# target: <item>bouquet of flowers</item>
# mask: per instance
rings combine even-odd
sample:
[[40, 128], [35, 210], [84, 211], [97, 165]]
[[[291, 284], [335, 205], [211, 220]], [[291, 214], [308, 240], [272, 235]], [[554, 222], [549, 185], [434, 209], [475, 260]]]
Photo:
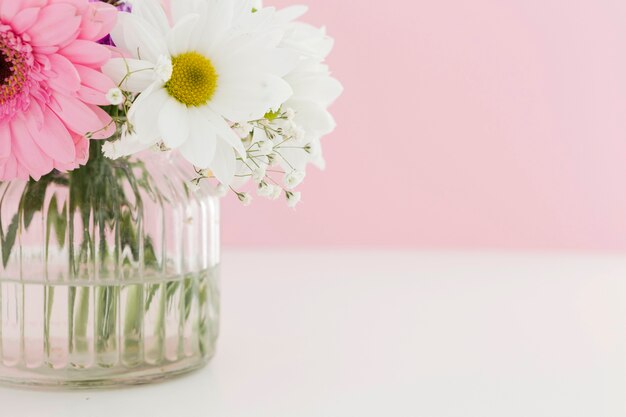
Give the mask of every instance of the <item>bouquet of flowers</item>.
[[310, 165], [325, 167], [320, 140], [336, 127], [328, 108], [343, 90], [324, 62], [334, 44], [322, 29], [296, 21], [306, 12], [306, 7], [264, 8], [255, 0], [135, 0], [131, 2], [87, 0], [0, 0], [0, 380], [22, 384], [86, 386], [147, 382], [201, 367], [213, 355], [219, 327], [219, 220], [217, 198], [231, 193], [247, 206], [254, 194], [271, 199], [283, 197], [292, 208], [302, 199], [297, 189]]
[[143, 150], [178, 151], [198, 174], [189, 181], [214, 180], [221, 195], [231, 190], [245, 204], [251, 203], [252, 195], [243, 188], [251, 182], [258, 195], [272, 199], [284, 196], [291, 207], [298, 204], [301, 194], [293, 190], [304, 180], [307, 165], [324, 166], [320, 139], [333, 130], [336, 124], [327, 109], [343, 90], [324, 63], [333, 46], [333, 40], [322, 30], [296, 20], [306, 12], [306, 7], [292, 7], [277, 11], [250, 0], [135, 0], [131, 2], [82, 0], [0, 0], [0, 179], [7, 181], [17, 178], [39, 180], [50, 173], [67, 171], [89, 163], [92, 141], [105, 140], [97, 147], [110, 159], [125, 158]]

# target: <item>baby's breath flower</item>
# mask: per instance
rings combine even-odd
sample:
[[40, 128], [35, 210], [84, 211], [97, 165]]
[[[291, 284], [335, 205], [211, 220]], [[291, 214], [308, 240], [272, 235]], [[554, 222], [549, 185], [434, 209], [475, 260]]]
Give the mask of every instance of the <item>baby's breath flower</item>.
[[233, 129], [238, 136], [242, 139], [244, 139], [248, 137], [252, 131], [253, 130], [253, 126], [248, 123], [238, 123], [233, 126]]
[[304, 171], [299, 171], [295, 170], [285, 175], [284, 180], [284, 182], [287, 187], [287, 188], [292, 189], [296, 187], [301, 184], [304, 180], [306, 175]]
[[107, 101], [112, 105], [116, 106], [121, 104], [125, 101], [125, 97], [123, 93], [119, 88], [115, 87], [113, 88], [112, 88], [107, 92], [106, 97]]
[[260, 167], [255, 169], [252, 173], [252, 177], [253, 181], [257, 184], [260, 184], [264, 179], [266, 175], [266, 168], [262, 167]]
[[244, 193], [246, 192], [242, 193], [237, 193], [237, 196], [240, 201], [243, 205], [244, 206], [250, 206], [252, 202], [252, 196], [248, 193]]
[[287, 203], [289, 207], [294, 208], [300, 203], [301, 199], [301, 193], [299, 192], [295, 192], [287, 191], [286, 194]]
[[257, 190], [257, 194], [262, 197], [266, 197], [268, 198], [272, 196], [274, 186], [266, 183], [267, 182], [261, 182], [258, 187]]
[[280, 187], [269, 183], [268, 188], [269, 188], [268, 195], [267, 197], [271, 200], [277, 200], [281, 195], [283, 191], [284, 190]]

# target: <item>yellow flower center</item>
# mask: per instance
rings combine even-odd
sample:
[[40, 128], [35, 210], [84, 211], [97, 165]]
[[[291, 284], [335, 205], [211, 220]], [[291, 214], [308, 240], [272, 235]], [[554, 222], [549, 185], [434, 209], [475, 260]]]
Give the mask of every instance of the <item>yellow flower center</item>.
[[172, 75], [169, 81], [165, 85], [167, 92], [178, 101], [188, 106], [200, 106], [206, 104], [213, 96], [217, 88], [218, 76], [217, 72], [211, 61], [207, 58], [200, 54], [195, 52], [187, 52], [172, 58]]

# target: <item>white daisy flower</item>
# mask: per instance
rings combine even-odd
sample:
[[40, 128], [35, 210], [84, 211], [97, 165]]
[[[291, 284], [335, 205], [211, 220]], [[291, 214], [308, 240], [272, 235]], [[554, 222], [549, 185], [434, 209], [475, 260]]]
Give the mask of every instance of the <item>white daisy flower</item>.
[[[296, 127], [294, 136], [287, 147], [281, 151], [282, 161], [281, 165], [286, 169], [293, 168], [304, 170], [307, 164], [311, 163], [320, 168], [325, 168], [320, 139], [335, 129], [336, 123], [328, 108], [341, 94], [343, 90], [341, 83], [331, 76], [328, 66], [308, 58], [301, 61], [295, 69], [289, 74], [285, 78], [295, 92], [283, 106], [291, 108], [294, 113], [293, 122]], [[302, 150], [308, 147], [308, 153]]]
[[244, 159], [246, 152], [240, 138], [230, 127], [235, 123], [244, 123], [262, 118], [271, 109], [276, 109], [291, 97], [293, 90], [283, 77], [294, 68], [298, 58], [293, 51], [278, 47], [284, 33], [274, 25], [274, 9], [268, 8], [252, 13], [254, 0], [177, 0], [171, 2], [170, 20], [158, 0], [138, 0], [133, 2], [133, 13], [120, 13], [117, 26], [112, 33], [113, 41], [127, 56], [112, 59], [104, 68], [105, 73], [113, 78], [123, 90], [139, 94], [127, 115], [134, 134], [129, 140], [148, 146], [161, 142], [169, 149], [178, 149], [185, 158], [198, 168], [209, 169], [222, 184], [231, 185], [236, 171], [236, 152]]

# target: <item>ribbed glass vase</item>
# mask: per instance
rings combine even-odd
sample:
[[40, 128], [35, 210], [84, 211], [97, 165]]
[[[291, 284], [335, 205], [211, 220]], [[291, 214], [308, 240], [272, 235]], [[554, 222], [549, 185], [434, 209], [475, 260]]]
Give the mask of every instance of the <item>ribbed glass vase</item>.
[[99, 143], [92, 141], [89, 164], [71, 173], [52, 173], [38, 181], [14, 181], [0, 184], [0, 238], [1, 250], [0, 297], [0, 383], [55, 387], [96, 387], [146, 383], [170, 377], [202, 367], [214, 355], [219, 319], [219, 203], [208, 188], [190, 186], [189, 177], [173, 153], [146, 152], [135, 158], [114, 161], [104, 158]]

